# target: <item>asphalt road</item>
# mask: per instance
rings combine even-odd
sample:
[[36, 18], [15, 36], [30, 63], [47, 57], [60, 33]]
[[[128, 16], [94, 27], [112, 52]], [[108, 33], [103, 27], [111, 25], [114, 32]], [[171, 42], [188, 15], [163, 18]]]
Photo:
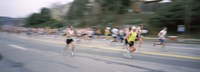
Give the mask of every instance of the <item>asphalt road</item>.
[[162, 50], [159, 46], [155, 47], [152, 47], [152, 42], [147, 42], [145, 41], [141, 49], [141, 51], [137, 51], [133, 53], [133, 57], [129, 59], [124, 57], [121, 51], [121, 45], [119, 44], [109, 45], [109, 41], [105, 41], [100, 39], [89, 41], [83, 41], [78, 45], [76, 47], [75, 56], [70, 56], [70, 50], [64, 53], [63, 52], [64, 43], [64, 39], [60, 38], [55, 39], [44, 37], [43, 38], [36, 36], [30, 38], [22, 35], [18, 35], [0, 32], [0, 72], [200, 72], [200, 45], [196, 44], [188, 44], [172, 43], [168, 43], [165, 50]]

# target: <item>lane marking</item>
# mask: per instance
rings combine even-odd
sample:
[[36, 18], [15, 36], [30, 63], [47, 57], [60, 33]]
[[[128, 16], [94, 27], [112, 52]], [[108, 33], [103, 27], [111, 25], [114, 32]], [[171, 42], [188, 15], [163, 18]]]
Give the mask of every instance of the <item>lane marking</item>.
[[28, 49], [17, 45], [11, 44], [7, 45], [9, 46], [17, 49], [24, 50], [28, 50]]
[[[190, 56], [185, 56], [173, 54], [167, 54], [155, 52], [146, 52], [142, 51], [144, 52], [136, 51], [134, 52], [139, 53], [145, 54], [152, 55], [164, 56], [173, 57], [181, 58], [192, 59], [200, 60], [200, 57]], [[96, 48], [109, 50], [120, 51], [124, 51], [121, 49], [107, 48], [105, 47], [98, 47], [85, 45], [80, 45], [82, 46]]]
[[[140, 53], [150, 55], [156, 55], [161, 56], [174, 57], [178, 58], [191, 59], [200, 60], [200, 57], [190, 56], [185, 56], [173, 54], [169, 54], [154, 52], [142, 52], [136, 51], [136, 53]], [[95, 48], [107, 50], [120, 51], [124, 51], [121, 49], [119, 49], [107, 47], [99, 47], [95, 46], [83, 45], [79, 44], [79, 46], [87, 47], [91, 48]], [[27, 39], [35, 40], [40, 41], [53, 43], [62, 44], [66, 44], [63, 42], [58, 42], [50, 40], [42, 40], [38, 39], [26, 38]], [[24, 38], [26, 37], [22, 37], [20, 38]]]
[[173, 47], [172, 50], [174, 48], [178, 49], [182, 49], [191, 50], [200, 50], [200, 49], [196, 48], [190, 48], [186, 47], [188, 48], [184, 47], [178, 47], [168, 46], [166, 46], [170, 48]]
[[140, 52], [140, 53], [152, 55], [164, 56], [173, 57], [181, 58], [190, 59], [200, 60], [200, 57], [190, 56], [186, 56], [173, 54], [167, 54], [154, 52]]
[[121, 49], [112, 48], [106, 47], [99, 47], [95, 46], [85, 45], [79, 44], [79, 46], [87, 47], [94, 48], [102, 49], [107, 50], [120, 51], [124, 51]]

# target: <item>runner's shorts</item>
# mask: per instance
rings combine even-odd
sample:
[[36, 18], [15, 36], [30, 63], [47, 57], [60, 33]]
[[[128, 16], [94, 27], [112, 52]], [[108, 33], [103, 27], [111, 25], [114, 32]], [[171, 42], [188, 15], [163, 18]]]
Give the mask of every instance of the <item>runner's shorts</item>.
[[165, 42], [165, 40], [163, 39], [159, 39], [160, 42]]
[[73, 40], [73, 39], [68, 39], [67, 38], [66, 43], [69, 44], [74, 41]]
[[131, 46], [129, 47], [134, 46], [134, 41], [130, 41], [129, 46]]

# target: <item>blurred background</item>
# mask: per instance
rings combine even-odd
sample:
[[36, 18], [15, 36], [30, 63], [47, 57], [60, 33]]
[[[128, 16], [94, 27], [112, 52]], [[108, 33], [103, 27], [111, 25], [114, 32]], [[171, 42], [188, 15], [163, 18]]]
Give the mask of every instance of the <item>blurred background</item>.
[[[199, 21], [200, 16], [199, 11], [200, 11], [199, 6], [200, 8], [199, 0], [46, 0], [42, 1], [38, 0], [33, 0], [33, 4], [31, 1], [20, 1], [4, 0], [1, 2], [0, 25], [2, 30], [2, 27], [7, 27], [7, 25], [11, 26], [31, 28], [47, 28], [45, 27], [54, 28], [64, 28], [68, 26], [73, 26], [78, 28], [80, 27], [105, 28], [106, 26], [115, 27], [127, 27], [131, 25], [136, 25], [143, 24], [146, 30], [148, 28], [148, 36], [155, 36], [162, 27], [167, 26], [168, 28], [169, 35], [176, 35], [180, 37], [187, 38], [200, 38], [199, 30], [200, 24], [198, 24], [200, 20]], [[194, 33], [199, 35], [193, 35]]]
[[[103, 29], [108, 26], [111, 27], [127, 27], [133, 25], [138, 25], [143, 24], [145, 28], [148, 32], [147, 36], [152, 37], [156, 36], [158, 31], [163, 27], [166, 26], [168, 27], [168, 35], [174, 35], [180, 38], [200, 38], [199, 34], [200, 26], [199, 22], [200, 14], [199, 15], [200, 8], [199, 10], [200, 5], [199, 0], [41, 0], [22, 0], [18, 1], [8, 0], [1, 0], [1, 4], [0, 21], [1, 30], [9, 26], [31, 28], [64, 28], [68, 26], [73, 26], [77, 28], [83, 27], [98, 28]], [[194, 35], [194, 33], [197, 34], [199, 35]]]
[[[200, 0], [0, 0], [0, 72], [200, 72], [200, 23]], [[130, 53], [128, 46], [123, 43], [125, 43], [124, 39], [128, 31], [128, 27], [132, 27], [133, 28], [137, 27], [138, 32], [141, 30], [142, 34], [135, 43], [134, 47], [137, 48], [135, 52]], [[75, 49], [73, 53], [69, 46], [66, 47], [66, 30], [69, 31], [68, 27], [73, 28], [76, 37], [73, 37], [75, 45]], [[167, 27], [166, 44], [159, 46], [155, 46], [158, 39], [158, 34], [162, 29], [163, 27]], [[165, 31], [161, 32], [164, 34], [159, 36], [164, 39]], [[137, 26], [143, 25], [143, 27], [139, 27]], [[73, 31], [69, 32], [73, 34]]]

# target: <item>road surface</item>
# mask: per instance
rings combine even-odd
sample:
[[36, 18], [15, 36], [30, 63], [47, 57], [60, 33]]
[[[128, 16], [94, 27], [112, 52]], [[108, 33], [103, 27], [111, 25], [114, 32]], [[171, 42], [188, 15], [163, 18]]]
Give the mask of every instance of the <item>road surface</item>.
[[0, 72], [200, 72], [200, 45], [194, 44], [168, 43], [165, 50], [161, 49], [160, 46], [152, 47], [152, 42], [147, 42], [145, 41], [141, 49], [141, 51], [137, 51], [133, 53], [133, 57], [129, 59], [124, 57], [121, 51], [121, 45], [119, 44], [109, 45], [110, 41], [105, 41], [102, 39], [97, 39], [89, 41], [83, 41], [76, 47], [75, 56], [71, 56], [69, 51], [65, 53], [62, 52], [65, 45], [65, 40], [61, 38], [50, 38], [38, 36], [32, 37], [28, 37], [23, 35], [19, 35], [2, 32], [0, 32]]

